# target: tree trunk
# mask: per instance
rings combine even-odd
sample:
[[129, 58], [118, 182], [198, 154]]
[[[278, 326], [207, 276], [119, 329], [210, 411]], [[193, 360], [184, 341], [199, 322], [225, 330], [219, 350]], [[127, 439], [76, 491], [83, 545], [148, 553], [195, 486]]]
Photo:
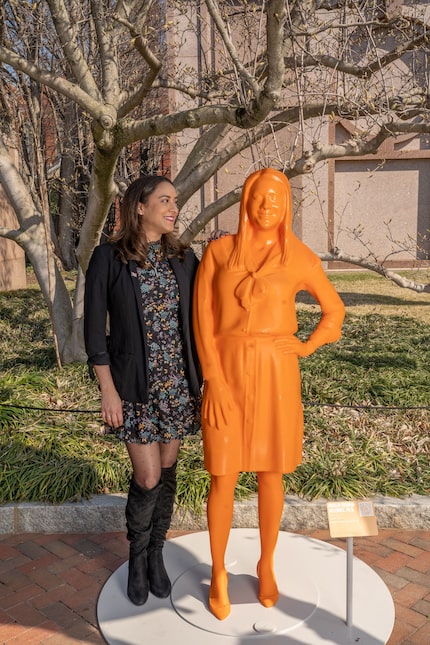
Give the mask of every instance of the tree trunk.
[[72, 156], [66, 152], [62, 158], [60, 176], [60, 185], [58, 229], [58, 242], [62, 261], [65, 271], [77, 268], [77, 262], [74, 250], [73, 217], [74, 219], [74, 201], [73, 186], [75, 185], [74, 160]]

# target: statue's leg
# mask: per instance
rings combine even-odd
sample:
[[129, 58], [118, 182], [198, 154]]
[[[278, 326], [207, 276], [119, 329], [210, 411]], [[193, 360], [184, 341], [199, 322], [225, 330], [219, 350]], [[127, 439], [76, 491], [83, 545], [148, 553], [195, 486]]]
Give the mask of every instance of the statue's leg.
[[278, 537], [284, 501], [282, 473], [260, 472], [256, 474], [258, 479], [258, 501], [261, 555], [257, 568], [257, 574], [259, 578], [259, 600], [263, 606], [270, 607], [276, 604], [279, 594], [274, 571], [274, 553]]
[[238, 474], [231, 475], [211, 476], [211, 486], [207, 506], [207, 513], [212, 561], [212, 575], [209, 599], [209, 607], [212, 613], [220, 620], [226, 619], [230, 612], [230, 603], [228, 595], [228, 578], [225, 566], [225, 554], [232, 522], [234, 503], [234, 492]]

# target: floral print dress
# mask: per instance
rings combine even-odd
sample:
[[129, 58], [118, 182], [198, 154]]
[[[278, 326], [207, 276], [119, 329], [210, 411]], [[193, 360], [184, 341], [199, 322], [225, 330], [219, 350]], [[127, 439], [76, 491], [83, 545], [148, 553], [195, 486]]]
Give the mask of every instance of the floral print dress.
[[117, 430], [118, 437], [126, 442], [148, 444], [155, 442], [169, 443], [172, 439], [180, 439], [186, 435], [195, 434], [200, 428], [200, 401], [191, 395], [186, 377], [179, 317], [179, 291], [175, 276], [167, 259], [163, 255], [160, 242], [149, 244], [148, 256], [144, 266], [138, 269], [138, 276], [142, 297], [143, 314], [147, 330], [149, 388], [149, 400], [147, 404], [123, 401], [124, 427]]

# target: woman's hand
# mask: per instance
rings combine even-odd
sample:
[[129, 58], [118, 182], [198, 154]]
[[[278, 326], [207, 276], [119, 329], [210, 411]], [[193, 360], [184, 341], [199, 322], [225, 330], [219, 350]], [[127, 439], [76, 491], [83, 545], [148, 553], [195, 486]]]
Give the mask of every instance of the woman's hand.
[[94, 370], [96, 373], [100, 388], [101, 396], [101, 412], [104, 423], [113, 428], [117, 428], [123, 425], [123, 414], [122, 401], [114, 384], [109, 365], [94, 365]]
[[101, 397], [101, 412], [104, 423], [109, 426], [115, 429], [123, 425], [123, 412], [122, 401], [116, 389], [114, 388], [102, 392]]

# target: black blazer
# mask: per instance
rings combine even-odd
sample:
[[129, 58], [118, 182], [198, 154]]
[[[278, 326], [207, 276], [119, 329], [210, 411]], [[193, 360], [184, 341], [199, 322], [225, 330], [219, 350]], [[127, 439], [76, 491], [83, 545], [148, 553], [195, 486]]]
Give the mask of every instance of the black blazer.
[[[84, 305], [84, 336], [90, 374], [94, 365], [110, 365], [113, 380], [120, 397], [125, 401], [146, 403], [148, 399], [148, 357], [146, 331], [141, 302], [141, 293], [137, 275], [137, 266], [135, 261], [129, 261], [127, 265], [115, 258], [115, 246], [108, 243], [95, 248], [87, 270]], [[178, 283], [180, 298], [180, 319], [187, 376], [192, 394], [198, 397], [202, 383], [201, 372], [192, 331], [192, 296], [194, 280], [198, 264], [198, 260], [191, 249], [187, 249], [182, 263], [177, 257], [168, 258]], [[107, 334], [107, 319], [109, 330]]]

